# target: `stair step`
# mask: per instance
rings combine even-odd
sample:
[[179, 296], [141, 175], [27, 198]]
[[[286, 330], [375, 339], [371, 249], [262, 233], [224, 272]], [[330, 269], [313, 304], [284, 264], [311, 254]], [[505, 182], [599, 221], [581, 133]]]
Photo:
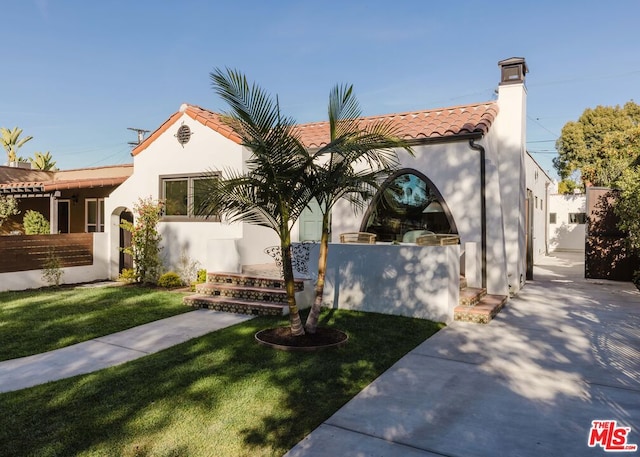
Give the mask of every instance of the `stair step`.
[[[207, 274], [207, 283], [225, 284], [241, 286], [279, 289], [286, 290], [286, 285], [284, 279], [278, 278], [273, 278], [256, 275], [224, 272], [211, 272]], [[303, 280], [297, 279], [295, 281], [295, 290], [299, 291], [303, 290], [304, 286]]]
[[203, 295], [217, 296], [273, 303], [286, 304], [287, 300], [286, 290], [282, 289], [278, 289], [261, 287], [245, 286], [231, 284], [215, 283], [205, 283], [196, 285], [196, 293]]
[[457, 306], [454, 310], [454, 320], [459, 321], [486, 324], [490, 322], [499, 312], [504, 306], [508, 298], [506, 295], [485, 295], [476, 305], [471, 307], [463, 305]]
[[486, 296], [486, 289], [482, 288], [474, 288], [466, 287], [465, 289], [461, 289], [459, 295], [459, 304], [462, 306], [471, 307], [476, 306], [481, 299]]
[[271, 315], [280, 316], [288, 314], [288, 306], [283, 304], [259, 302], [252, 300], [247, 300], [239, 298], [195, 294], [187, 296], [183, 299], [184, 304], [198, 308], [206, 308], [219, 311], [253, 315]]

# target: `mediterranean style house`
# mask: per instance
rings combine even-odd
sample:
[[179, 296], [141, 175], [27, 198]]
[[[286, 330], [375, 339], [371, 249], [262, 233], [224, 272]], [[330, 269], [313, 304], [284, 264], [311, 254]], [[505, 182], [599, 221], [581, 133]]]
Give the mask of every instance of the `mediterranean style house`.
[[[385, 183], [366, 211], [355, 214], [348, 204], [338, 205], [332, 213], [334, 242], [344, 232], [366, 232], [374, 234], [380, 243], [411, 244], [421, 232], [454, 235], [460, 239], [460, 265], [470, 283], [485, 287], [489, 293], [505, 295], [517, 293], [531, 273], [535, 257], [546, 254], [547, 237], [546, 220], [550, 179], [526, 151], [526, 76], [528, 69], [524, 58], [511, 58], [499, 62], [500, 76], [496, 100], [466, 105], [376, 116], [362, 120], [382, 118], [392, 121], [414, 150], [415, 156], [400, 152], [401, 169]], [[204, 180], [227, 169], [244, 170], [251, 152], [217, 114], [195, 105], [184, 104], [133, 150], [133, 174], [104, 200], [109, 238], [110, 277], [116, 278], [121, 268], [119, 225], [123, 215], [129, 215], [139, 198], [148, 197], [166, 201], [166, 210], [160, 222], [165, 266], [171, 268], [185, 255], [211, 271], [240, 271], [241, 266], [271, 262], [264, 248], [278, 244], [278, 238], [269, 230], [244, 223], [227, 224], [224, 220], [204, 219], [191, 213]], [[300, 242], [319, 239], [319, 214], [310, 206], [294, 228], [293, 234]], [[328, 122], [298, 125], [303, 143], [310, 148], [320, 147], [328, 141]]]

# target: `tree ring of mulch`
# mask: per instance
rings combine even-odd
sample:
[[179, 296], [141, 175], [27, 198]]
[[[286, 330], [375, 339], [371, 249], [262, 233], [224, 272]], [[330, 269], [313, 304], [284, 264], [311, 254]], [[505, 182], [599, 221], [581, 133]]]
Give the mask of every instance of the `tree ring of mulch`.
[[290, 327], [278, 327], [265, 329], [260, 331], [255, 334], [255, 338], [258, 343], [275, 349], [287, 351], [314, 351], [340, 347], [346, 344], [348, 340], [348, 336], [345, 332], [333, 328], [323, 327], [318, 327], [315, 334], [306, 333], [301, 336], [292, 336]]

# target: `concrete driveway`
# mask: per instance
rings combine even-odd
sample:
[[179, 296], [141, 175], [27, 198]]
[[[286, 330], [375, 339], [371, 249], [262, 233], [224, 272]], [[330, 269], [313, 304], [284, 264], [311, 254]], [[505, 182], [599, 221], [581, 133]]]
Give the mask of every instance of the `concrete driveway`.
[[[574, 254], [559, 254], [544, 259], [534, 270], [534, 277], [488, 326], [455, 322], [409, 353], [290, 451], [287, 457], [348, 456], [456, 456], [605, 456], [605, 438], [597, 439], [594, 447], [587, 446], [593, 420], [615, 421], [618, 427], [627, 427], [625, 443], [640, 445], [640, 294], [633, 284], [583, 279], [583, 258]], [[640, 451], [634, 451], [620, 455], [640, 455]]]

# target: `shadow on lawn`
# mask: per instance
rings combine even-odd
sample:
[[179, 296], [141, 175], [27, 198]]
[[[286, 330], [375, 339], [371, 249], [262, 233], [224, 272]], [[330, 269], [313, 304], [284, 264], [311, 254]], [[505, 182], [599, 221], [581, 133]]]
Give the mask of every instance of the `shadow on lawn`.
[[427, 321], [352, 312], [327, 311], [323, 314], [321, 325], [330, 325], [348, 332], [351, 340], [344, 348], [313, 353], [282, 352], [258, 345], [253, 338], [255, 331], [276, 325], [287, 325], [286, 319], [258, 318], [239, 325], [218, 331], [167, 350], [118, 367], [17, 392], [0, 395], [0, 456], [65, 456], [78, 454], [132, 456], [163, 455], [281, 455], [301, 439], [405, 353], [437, 330], [437, 326]]

